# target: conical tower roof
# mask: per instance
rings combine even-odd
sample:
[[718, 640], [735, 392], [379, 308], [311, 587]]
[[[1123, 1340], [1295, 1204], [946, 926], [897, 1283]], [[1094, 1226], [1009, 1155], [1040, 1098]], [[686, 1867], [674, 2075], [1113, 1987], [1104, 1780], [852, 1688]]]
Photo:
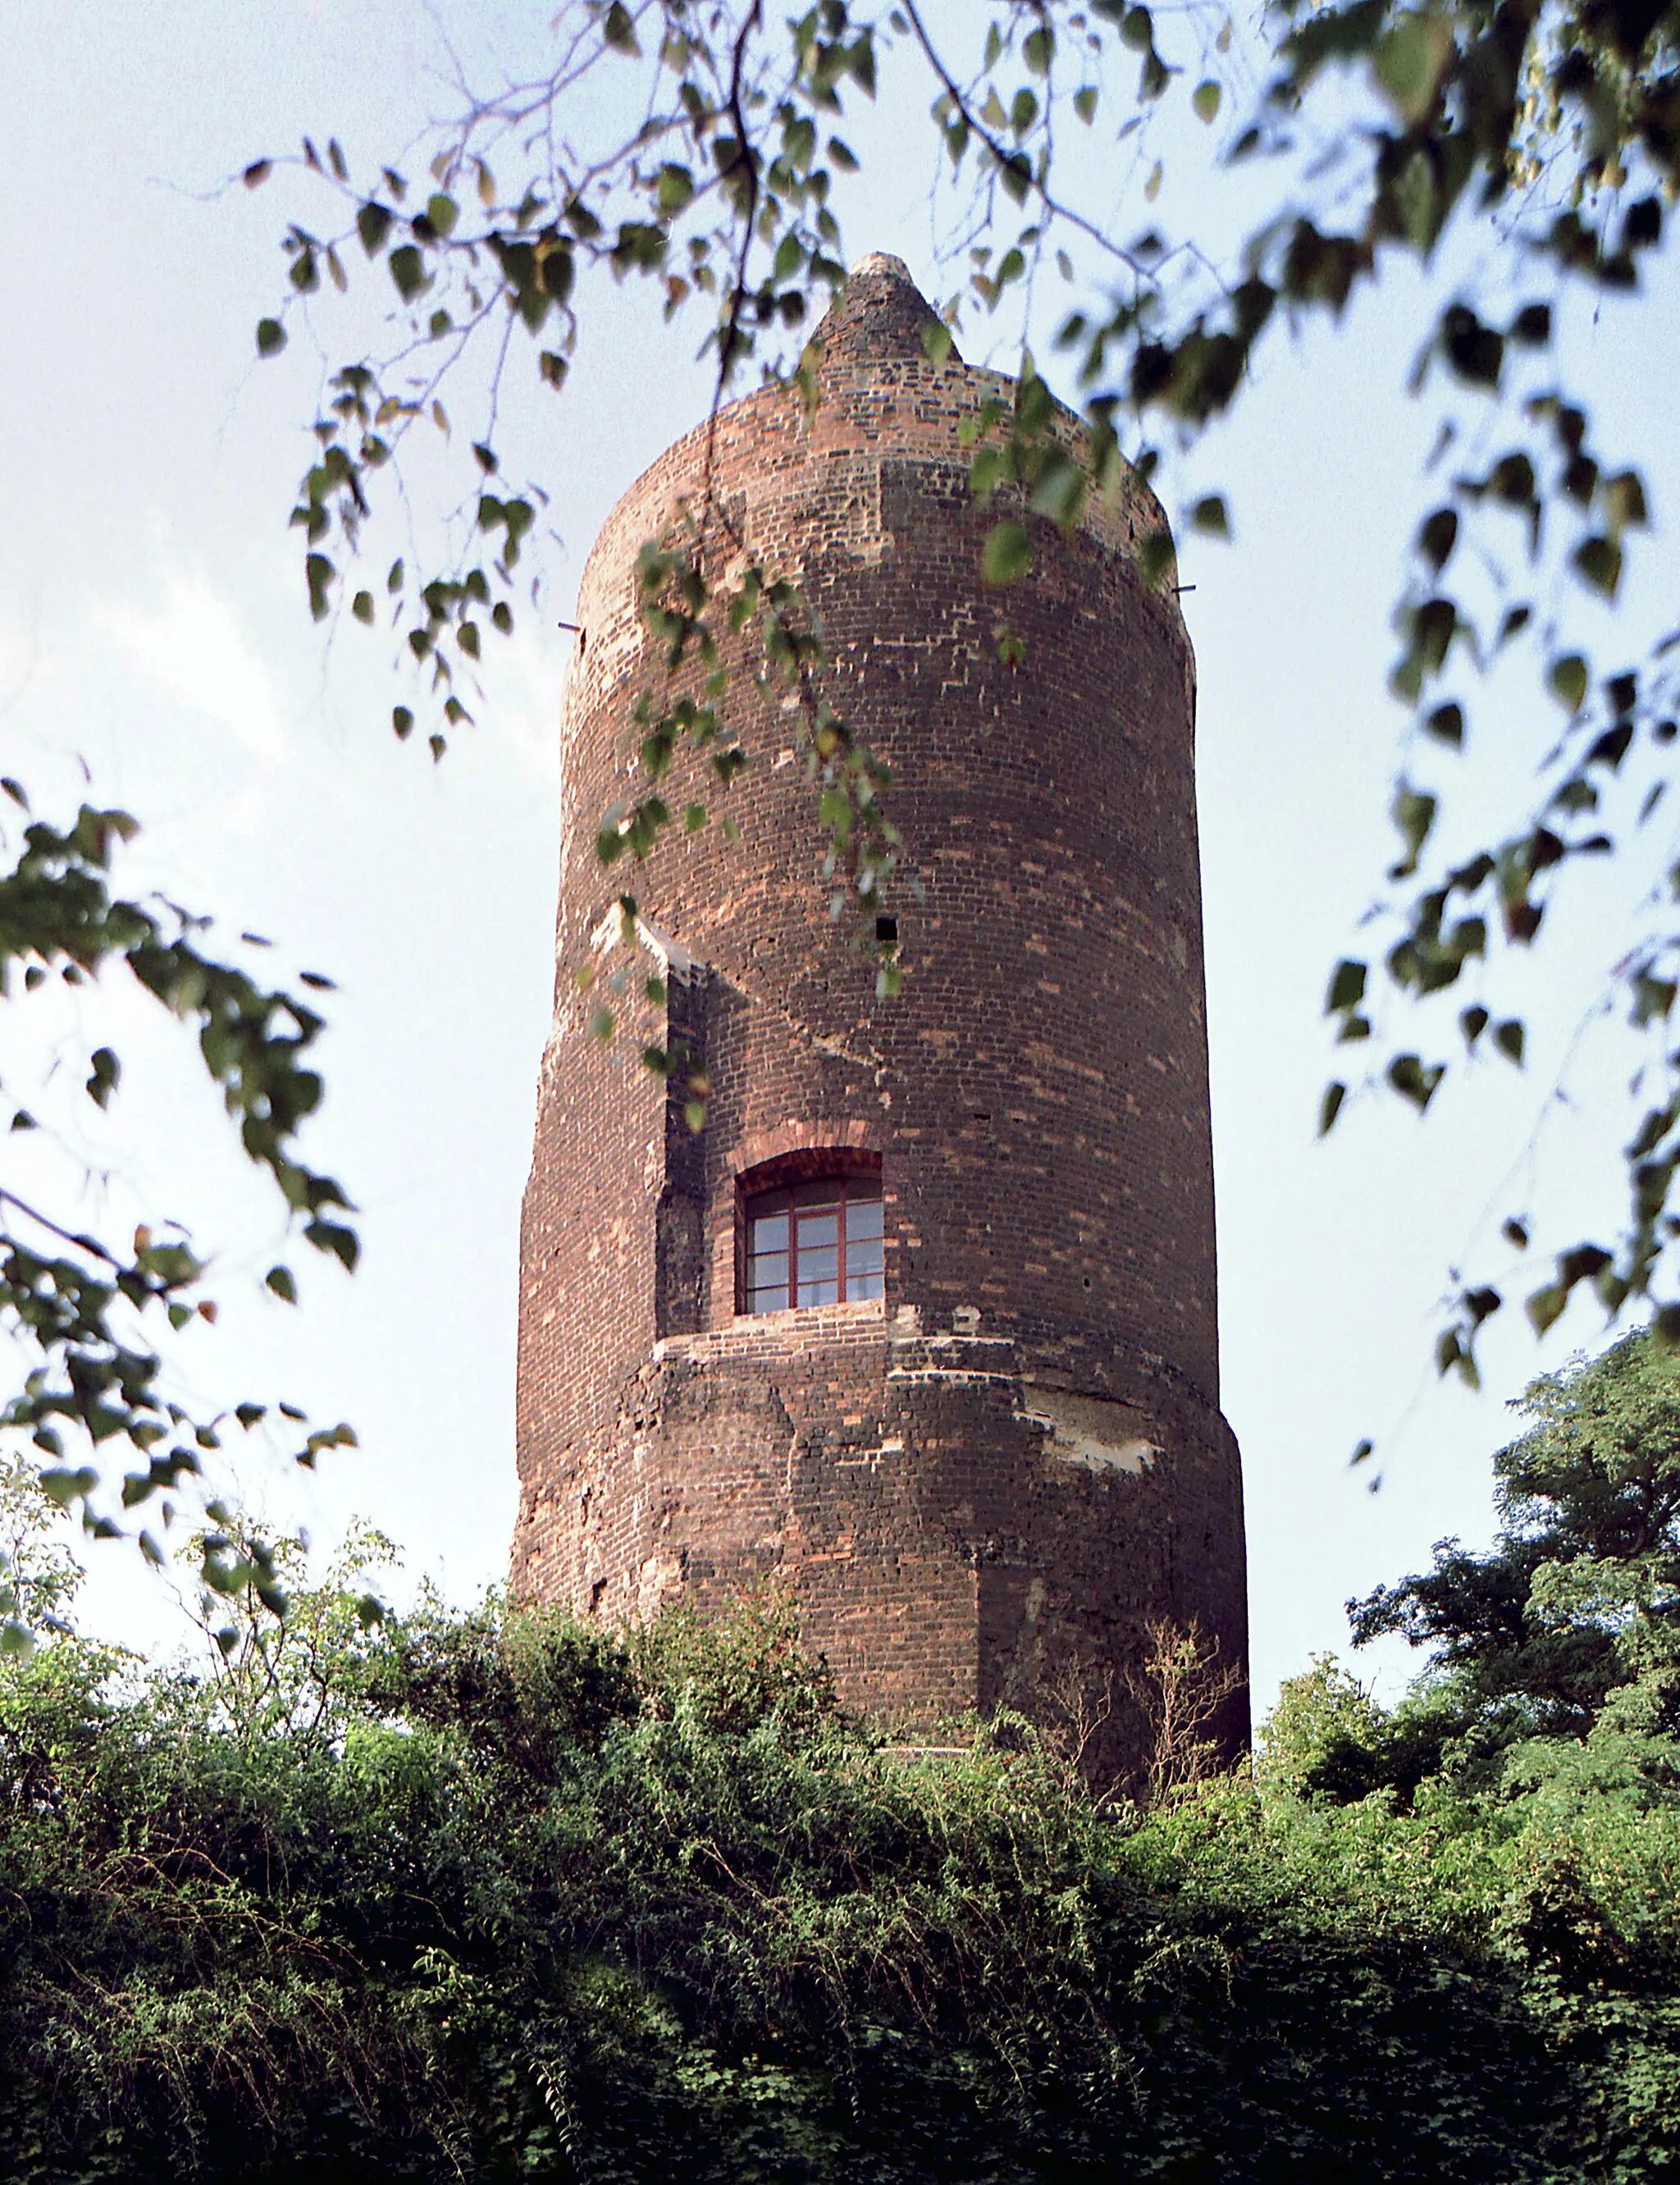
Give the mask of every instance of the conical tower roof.
[[940, 323], [934, 310], [916, 286], [904, 261], [893, 254], [875, 252], [859, 260], [818, 329], [817, 338], [826, 357], [835, 361], [862, 364], [925, 355], [924, 329]]

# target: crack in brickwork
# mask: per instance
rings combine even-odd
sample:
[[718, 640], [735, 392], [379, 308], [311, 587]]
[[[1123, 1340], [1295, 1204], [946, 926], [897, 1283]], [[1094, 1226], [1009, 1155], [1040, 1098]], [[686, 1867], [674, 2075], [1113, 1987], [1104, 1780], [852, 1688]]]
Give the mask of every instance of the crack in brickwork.
[[[761, 1576], [785, 1580], [847, 1698], [923, 1731], [954, 1710], [1007, 1705], [1051, 1718], [1071, 1679], [1123, 1688], [1153, 1620], [1200, 1624], [1229, 1662], [1247, 1665], [1240, 1463], [1218, 1405], [1212, 1181], [1193, 780], [1194, 666], [1175, 596], [1141, 582], [1135, 555], [1160, 512], [1138, 481], [1068, 534], [1035, 522], [1034, 573], [1007, 602], [1027, 654], [1012, 670], [991, 641], [999, 605], [977, 581], [988, 516], [971, 505], [957, 426], [1010, 383], [922, 352], [926, 305], [890, 262], [868, 261], [826, 325], [821, 402], [808, 418], [791, 390], [764, 389], [720, 415], [714, 478], [756, 550], [805, 582], [829, 638], [832, 696], [892, 765], [891, 808], [924, 893], [897, 906], [906, 988], [888, 1003], [829, 913], [803, 768], [786, 763], [782, 712], [736, 679], [728, 699], [755, 761], [728, 794], [740, 844], [706, 833], [656, 853], [633, 880], [648, 932], [671, 964], [667, 1025], [702, 1053], [711, 1087], [704, 1131], [688, 1130], [682, 1089], [641, 1071], [631, 1042], [595, 1042], [567, 967], [586, 958], [615, 891], [593, 858], [594, 824], [635, 775], [633, 701], [654, 668], [633, 610], [635, 553], [702, 478], [704, 428], [667, 450], [620, 502], [589, 559], [579, 598], [586, 641], [565, 701], [555, 1029], [544, 1058], [522, 1231], [515, 1589], [618, 1624], [676, 1597], [719, 1607]], [[740, 1174], [826, 1145], [881, 1160], [886, 1299], [754, 1316], [737, 1312]], [[1088, 1756], [1100, 1771], [1136, 1764], [1145, 1727], [1119, 1706]], [[1247, 1736], [1242, 1696], [1222, 1724], [1230, 1751]]]

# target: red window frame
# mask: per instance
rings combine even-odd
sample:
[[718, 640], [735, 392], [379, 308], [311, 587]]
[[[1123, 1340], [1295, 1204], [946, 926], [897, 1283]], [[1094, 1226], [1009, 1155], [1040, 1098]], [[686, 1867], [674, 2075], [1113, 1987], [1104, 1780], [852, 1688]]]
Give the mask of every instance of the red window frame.
[[[819, 1304], [861, 1302], [885, 1296], [884, 1238], [848, 1237], [848, 1211], [853, 1205], [882, 1205], [881, 1178], [879, 1165], [773, 1173], [742, 1182], [738, 1310], [752, 1316], [777, 1310], [815, 1309]], [[834, 1254], [834, 1273], [813, 1278], [834, 1289], [834, 1298], [800, 1302], [800, 1227], [828, 1215], [834, 1215], [833, 1238], [808, 1249]], [[762, 1254], [754, 1250], [758, 1224], [784, 1218], [787, 1223], [785, 1249]], [[768, 1287], [753, 1277], [763, 1260], [785, 1258], [785, 1268], [773, 1302], [759, 1302]], [[859, 1255], [864, 1264], [848, 1266], [848, 1244]]]

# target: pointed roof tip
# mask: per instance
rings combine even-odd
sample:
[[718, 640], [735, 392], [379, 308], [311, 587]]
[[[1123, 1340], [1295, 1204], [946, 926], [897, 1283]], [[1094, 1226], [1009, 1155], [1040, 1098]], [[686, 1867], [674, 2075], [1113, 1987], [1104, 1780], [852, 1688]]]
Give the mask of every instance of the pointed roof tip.
[[850, 271], [849, 278], [853, 281], [873, 277], [883, 277], [914, 288], [915, 284], [907, 262], [895, 254], [873, 250], [857, 260]]
[[[924, 328], [940, 323], [934, 310], [918, 289], [906, 262], [893, 254], [876, 251], [864, 254], [853, 265], [846, 284], [831, 305], [819, 332], [829, 354], [859, 362], [926, 355]], [[960, 364], [953, 348], [948, 355]]]

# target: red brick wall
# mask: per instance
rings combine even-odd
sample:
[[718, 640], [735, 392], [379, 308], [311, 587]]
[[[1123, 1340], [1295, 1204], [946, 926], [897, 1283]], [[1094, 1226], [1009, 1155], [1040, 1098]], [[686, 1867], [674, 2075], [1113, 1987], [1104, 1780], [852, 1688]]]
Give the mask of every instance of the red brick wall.
[[[1141, 485], [1068, 536], [1035, 524], [1034, 573], [1006, 601], [1026, 657], [1005, 667], [992, 635], [1003, 604], [977, 581], [987, 517], [970, 503], [957, 423], [1008, 383], [923, 355], [921, 299], [877, 260], [831, 318], [818, 410], [770, 389], [725, 411], [712, 442], [714, 484], [756, 549], [802, 581], [827, 633], [829, 696], [892, 764], [890, 808], [924, 893], [896, 901], [906, 986], [884, 1003], [820, 881], [813, 800], [789, 718], [735, 682], [728, 701], [753, 757], [728, 800], [741, 841], [709, 830], [628, 875], [594, 862], [596, 823], [636, 782], [632, 708], [652, 668], [634, 614], [634, 555], [704, 478], [705, 430], [668, 450], [614, 511], [585, 572], [582, 656], [567, 694], [556, 1030], [545, 1060], [522, 1249], [516, 1585], [613, 1620], [646, 1614], [673, 1593], [722, 1602], [756, 1573], [781, 1573], [851, 1698], [923, 1722], [954, 1706], [1054, 1707], [1053, 1690], [1135, 1662], [1147, 1620], [1198, 1621], [1240, 1666], [1246, 1644], [1239, 1465], [1218, 1405], [1213, 1210], [1193, 780], [1193, 664], [1174, 595], [1141, 584], [1134, 549], [1159, 514]], [[887, 1238], [885, 1303], [743, 1319], [736, 1316], [737, 1176], [775, 1154], [826, 1143], [880, 1154]], [[622, 885], [693, 966], [670, 1004], [703, 1053], [712, 1092], [698, 1139], [626, 1041], [595, 1042], [570, 975]], [[1104, 1749], [1120, 1765], [1141, 1734], [1120, 1713]]]

